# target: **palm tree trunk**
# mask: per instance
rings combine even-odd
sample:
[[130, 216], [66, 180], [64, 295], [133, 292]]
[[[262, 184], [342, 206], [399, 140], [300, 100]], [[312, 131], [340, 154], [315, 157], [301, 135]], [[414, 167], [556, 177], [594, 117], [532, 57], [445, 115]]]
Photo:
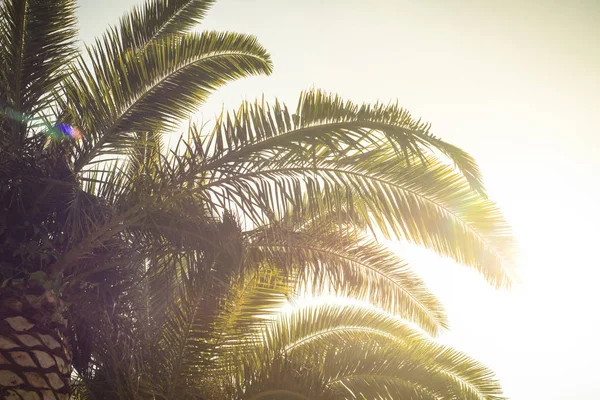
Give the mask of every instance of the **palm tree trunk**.
[[60, 308], [57, 301], [45, 291], [38, 295], [30, 294], [28, 289], [20, 293], [8, 288], [2, 288], [0, 296], [0, 400], [68, 400], [70, 390], [71, 352], [62, 333], [66, 326], [66, 321], [60, 317]]

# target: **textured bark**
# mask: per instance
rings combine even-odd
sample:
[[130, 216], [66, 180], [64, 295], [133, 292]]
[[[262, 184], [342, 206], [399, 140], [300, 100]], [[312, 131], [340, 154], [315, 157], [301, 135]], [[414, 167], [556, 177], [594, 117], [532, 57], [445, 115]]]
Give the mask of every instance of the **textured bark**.
[[60, 317], [60, 311], [56, 301], [45, 292], [37, 295], [18, 293], [13, 290], [7, 290], [0, 295], [0, 400], [68, 400], [70, 391], [71, 353], [62, 332], [67, 322]]

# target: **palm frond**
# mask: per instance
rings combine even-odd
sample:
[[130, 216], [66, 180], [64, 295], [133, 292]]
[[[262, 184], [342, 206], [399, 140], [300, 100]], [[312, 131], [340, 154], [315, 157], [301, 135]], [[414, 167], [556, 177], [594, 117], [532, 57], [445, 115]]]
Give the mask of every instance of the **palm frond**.
[[240, 386], [227, 398], [238, 400], [277, 400], [281, 399], [298, 400], [342, 400], [343, 398], [336, 396], [335, 392], [328, 388], [319, 371], [291, 362], [287, 358], [277, 357], [268, 362], [263, 368], [247, 369]]
[[200, 34], [189, 34], [179, 37], [167, 36], [150, 44], [140, 53], [131, 52], [122, 54], [118, 63], [110, 63], [110, 52], [105, 48], [110, 45], [98, 42], [96, 46], [88, 49], [91, 65], [87, 64], [82, 58], [63, 86], [63, 95], [60, 104], [64, 121], [83, 130], [84, 134], [74, 151], [74, 167], [78, 172], [89, 162], [100, 155], [119, 153], [137, 143], [130, 132], [157, 132], [170, 127], [175, 127], [177, 122], [187, 117], [218, 87], [232, 80], [255, 74], [268, 74], [271, 70], [270, 56], [254, 37], [227, 32], [223, 33], [209, 32]]
[[300, 285], [307, 285], [316, 291], [331, 287], [337, 295], [367, 301], [389, 312], [415, 323], [432, 335], [447, 327], [447, 320], [442, 306], [434, 295], [429, 292], [424, 282], [409, 269], [407, 264], [392, 251], [360, 233], [349, 233], [335, 227], [327, 232], [310, 225], [298, 231], [288, 230], [276, 224], [252, 232], [248, 240], [248, 247], [255, 250], [254, 257], [269, 260], [297, 272], [302, 277]]
[[[301, 155], [278, 159], [268, 158], [239, 164], [220, 173], [202, 187], [216, 197], [226, 197], [229, 202], [243, 211], [261, 209], [281, 214], [286, 208], [292, 208], [299, 214], [306, 213], [319, 215], [341, 209], [351, 209], [362, 216], [362, 220], [372, 223], [386, 235], [408, 240], [475, 268], [483, 274], [487, 280], [497, 286], [511, 285], [507, 269], [513, 264], [514, 248], [509, 227], [495, 204], [471, 189], [466, 179], [451, 168], [430, 157], [424, 158], [426, 164], [397, 160], [388, 151], [374, 150], [366, 153], [332, 159], [305, 161]], [[273, 216], [259, 216], [254, 221], [259, 225]], [[327, 204], [320, 200], [323, 192], [327, 194]], [[304, 198], [310, 199], [309, 205], [304, 204]], [[253, 218], [254, 214], [247, 214], [247, 218]]]
[[[31, 0], [11, 0], [0, 3], [0, 120], [3, 120], [7, 111], [21, 118], [30, 118], [48, 107], [52, 101], [52, 91], [65, 77], [66, 67], [76, 54], [76, 24], [75, 13], [76, 3], [72, 0], [55, 0], [51, 1]], [[13, 127], [10, 132], [18, 132], [21, 136], [25, 134], [25, 125], [13, 119], [10, 123]]]
[[343, 343], [358, 335], [362, 338], [364, 334], [375, 337], [384, 337], [400, 341], [409, 341], [425, 337], [425, 335], [398, 318], [376, 309], [361, 307], [354, 305], [319, 304], [300, 308], [281, 314], [272, 325], [265, 330], [262, 345], [271, 352], [282, 352], [287, 353], [301, 350], [303, 346], [318, 342], [319, 346], [311, 347], [313, 350], [321, 345], [326, 341], [334, 340], [338, 343]]
[[168, 311], [168, 315], [161, 329], [162, 335], [159, 345], [162, 353], [163, 369], [165, 376], [161, 381], [166, 387], [164, 388], [165, 398], [175, 398], [175, 393], [185, 391], [190, 379], [193, 379], [194, 371], [209, 363], [206, 339], [210, 334], [208, 330], [211, 310], [206, 310], [205, 295], [206, 291], [201, 288], [199, 283], [189, 276], [184, 278], [183, 285], [196, 285], [192, 287], [183, 289], [172, 303]]
[[[337, 348], [317, 357], [322, 361], [320, 365], [324, 375], [328, 377], [328, 385], [346, 398], [372, 398], [378, 396], [388, 399], [400, 398], [408, 392], [413, 391], [431, 398], [480, 400], [504, 400], [500, 386], [489, 369], [458, 351], [429, 341], [425, 340], [408, 344], [395, 342], [382, 346], [377, 343], [366, 342], [353, 344], [343, 348]], [[399, 393], [387, 392], [392, 388], [400, 389]], [[449, 363], [439, 362], [438, 359], [451, 360]]]
[[120, 41], [118, 48], [121, 53], [131, 50], [141, 50], [149, 43], [170, 35], [180, 35], [186, 33], [199, 24], [210, 7], [214, 4], [214, 0], [171, 0], [167, 1], [155, 0], [147, 0], [143, 5], [135, 6], [121, 18], [116, 32], [112, 28], [106, 35], [118, 34]]
[[257, 153], [277, 149], [286, 149], [293, 144], [297, 145], [301, 143], [318, 144], [328, 147], [330, 152], [340, 155], [356, 150], [363, 150], [370, 146], [391, 145], [398, 155], [411, 156], [421, 156], [425, 149], [436, 150], [449, 158], [465, 176], [475, 190], [483, 190], [481, 174], [473, 158], [464, 151], [441, 140], [430, 133], [430, 125], [414, 119], [409, 112], [395, 104], [386, 105], [379, 103], [358, 105], [342, 99], [336, 95], [319, 90], [311, 90], [301, 93], [296, 110], [293, 114], [286, 106], [278, 102], [272, 107], [264, 102], [244, 103], [236, 113], [223, 115], [216, 127], [208, 143], [214, 156], [206, 165], [206, 169], [242, 161]]
[[293, 295], [294, 287], [289, 278], [276, 268], [270, 268], [266, 266], [262, 266], [253, 271], [239, 277], [238, 281], [234, 282], [219, 311], [219, 316], [216, 320], [213, 328], [216, 334], [216, 342], [218, 347], [229, 343], [235, 343], [246, 338], [254, 332], [258, 332], [271, 320], [274, 313], [279, 312], [286, 302], [289, 296]]
[[[248, 357], [239, 367], [242, 371], [238, 373], [237, 388], [250, 396], [259, 387], [261, 393], [286, 389], [281, 383], [295, 376], [301, 376], [313, 382], [304, 382], [304, 390], [324, 386], [323, 393], [329, 393], [329, 398], [352, 399], [372, 398], [393, 399], [401, 398], [428, 399], [441, 399], [498, 400], [503, 399], [501, 390], [491, 371], [459, 351], [437, 344], [407, 324], [376, 309], [360, 308], [353, 305], [325, 305], [321, 304], [295, 309], [278, 317], [264, 332], [262, 341], [255, 344], [254, 357]], [[288, 379], [281, 374], [290, 374]]]
[[223, 398], [232, 398], [238, 391], [236, 383], [243, 380], [239, 375], [248, 372], [239, 365], [255, 355], [255, 347], [260, 345], [260, 332], [270, 325], [273, 318], [284, 306], [288, 297], [294, 293], [295, 287], [291, 284], [291, 280], [277, 269], [263, 265], [234, 281], [228, 294], [224, 296], [215, 321], [211, 328], [213, 335], [211, 342], [214, 356], [213, 363], [208, 374], [213, 385]]

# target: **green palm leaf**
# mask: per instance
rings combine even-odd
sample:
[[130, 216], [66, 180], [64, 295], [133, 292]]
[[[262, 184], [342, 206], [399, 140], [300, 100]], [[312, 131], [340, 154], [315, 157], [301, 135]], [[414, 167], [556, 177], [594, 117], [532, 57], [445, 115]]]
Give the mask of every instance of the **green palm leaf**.
[[130, 52], [122, 54], [117, 64], [111, 64], [109, 51], [101, 44], [89, 49], [90, 66], [81, 59], [64, 85], [60, 106], [65, 121], [82, 129], [85, 135], [75, 150], [75, 170], [79, 171], [89, 162], [99, 155], [118, 153], [136, 143], [130, 132], [158, 131], [176, 126], [177, 122], [186, 117], [202, 103], [214, 89], [232, 80], [254, 74], [271, 73], [271, 62], [269, 56], [253, 37], [242, 34], [209, 32], [200, 34], [188, 34], [180, 37], [168, 36], [147, 45], [142, 53]]
[[[456, 350], [428, 341], [408, 344], [395, 342], [383, 346], [367, 342], [337, 348], [320, 357], [323, 361], [320, 366], [328, 378], [328, 386], [335, 389], [346, 398], [373, 398], [380, 395], [387, 399], [401, 398], [412, 391], [417, 393], [416, 399], [423, 396], [445, 399], [486, 400], [499, 400], [504, 399], [499, 385], [490, 370]], [[445, 364], [446, 358], [453, 360], [451, 365]], [[398, 388], [401, 392], [390, 392], [391, 388]]]
[[[76, 35], [75, 2], [71, 0], [46, 1], [42, 0], [13, 0], [0, 3], [0, 121], [10, 111], [17, 119], [28, 118], [47, 109], [52, 102], [52, 91], [64, 79], [67, 66], [76, 54]], [[22, 137], [25, 133], [25, 124], [20, 125], [13, 119], [11, 123], [14, 128], [9, 132], [18, 132]]]
[[[462, 353], [431, 341], [425, 336], [398, 319], [374, 309], [337, 305], [317, 305], [300, 308], [281, 315], [264, 332], [263, 340], [255, 345], [254, 358], [247, 358], [239, 375], [238, 389], [246, 394], [240, 398], [266, 398], [286, 388], [283, 383], [288, 383], [295, 393], [311, 398], [310, 392], [320, 387], [321, 393], [330, 393], [329, 398], [352, 399], [374, 398], [445, 399], [496, 400], [503, 399], [500, 388], [491, 371]], [[291, 382], [300, 374], [305, 380], [313, 380], [299, 387]]]
[[304, 368], [284, 358], [278, 357], [268, 362], [268, 368], [249, 369], [245, 377], [245, 385], [240, 386], [239, 390], [228, 397], [228, 399], [243, 400], [277, 400], [281, 399], [300, 400], [325, 400], [342, 399], [334, 392], [328, 388], [319, 371], [315, 371], [310, 368]]
[[434, 295], [429, 292], [423, 281], [410, 270], [405, 262], [393, 252], [362, 234], [346, 232], [339, 228], [334, 227], [328, 232], [309, 225], [297, 231], [286, 229], [276, 224], [253, 231], [249, 236], [248, 248], [255, 249], [254, 257], [270, 261], [279, 265], [284, 265], [302, 275], [301, 286], [307, 285], [317, 292], [331, 286], [338, 295], [369, 301], [374, 305], [415, 323], [428, 332], [434, 335], [447, 326], [447, 320], [442, 306]]
[[185, 34], [201, 22], [209, 8], [214, 4], [214, 0], [172, 0], [166, 1], [150, 0], [139, 6], [135, 6], [120, 19], [117, 31], [111, 30], [105, 35], [118, 34], [120, 40], [119, 51], [136, 50], [144, 48], [150, 42], [159, 40], [165, 36]]
[[[313, 350], [321, 346], [324, 342], [334, 340], [343, 342], [355, 337], [364, 337], [365, 332], [369, 336], [384, 337], [400, 341], [408, 341], [426, 336], [400, 319], [376, 309], [366, 308], [353, 305], [330, 305], [325, 304], [297, 308], [287, 313], [282, 313], [265, 332], [262, 346], [275, 352], [282, 351], [286, 353], [297, 351], [301, 351], [303, 346], [310, 345]], [[320, 344], [315, 346], [315, 342]]]
[[[487, 280], [497, 286], [510, 285], [508, 270], [512, 265], [514, 249], [509, 227], [495, 204], [471, 189], [467, 180], [451, 168], [430, 157], [424, 158], [426, 165], [399, 160], [387, 151], [378, 150], [352, 156], [321, 160], [317, 158], [307, 161], [299, 156], [277, 159], [269, 158], [239, 164], [204, 185], [204, 190], [211, 191], [215, 197], [226, 195], [229, 202], [243, 211], [260, 209], [278, 211], [291, 207], [298, 213], [321, 214], [349, 207], [365, 221], [371, 221], [386, 235], [408, 240], [436, 251], [461, 263], [472, 266], [481, 272]], [[320, 200], [323, 193], [327, 193], [327, 205]], [[255, 219], [257, 224], [269, 216], [259, 216]], [[304, 198], [310, 198], [310, 204], [304, 205]], [[247, 218], [254, 218], [256, 214], [248, 214]]]
[[264, 103], [244, 103], [236, 113], [222, 116], [209, 141], [213, 156], [204, 168], [208, 169], [242, 161], [255, 154], [271, 150], [289, 149], [290, 144], [308, 143], [326, 146], [334, 154], [343, 154], [370, 146], [390, 145], [399, 154], [415, 156], [421, 156], [424, 150], [432, 150], [447, 156], [460, 169], [475, 190], [483, 192], [481, 174], [473, 158], [463, 151], [443, 141], [431, 134], [429, 125], [413, 118], [407, 111], [396, 104], [386, 105], [378, 103], [358, 105], [351, 102], [342, 100], [339, 96], [318, 90], [313, 90], [301, 93], [295, 113], [290, 112], [287, 107], [278, 102], [272, 107]]
[[224, 299], [219, 311], [220, 314], [213, 327], [216, 334], [216, 340], [217, 346], [221, 346], [228, 342], [230, 343], [242, 340], [251, 332], [255, 332], [264, 327], [274, 313], [279, 312], [286, 302], [288, 297], [294, 292], [294, 286], [291, 284], [292, 280], [277, 269], [263, 266], [253, 271], [248, 271], [232, 284], [228, 294]]

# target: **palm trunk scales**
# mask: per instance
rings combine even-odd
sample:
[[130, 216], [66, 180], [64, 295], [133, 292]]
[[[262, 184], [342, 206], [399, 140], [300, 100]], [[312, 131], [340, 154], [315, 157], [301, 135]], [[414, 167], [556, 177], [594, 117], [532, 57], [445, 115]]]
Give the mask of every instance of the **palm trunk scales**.
[[4, 287], [0, 293], [0, 400], [68, 400], [70, 388], [71, 354], [62, 332], [67, 322], [61, 318], [56, 299], [45, 292], [40, 295], [18, 294]]

